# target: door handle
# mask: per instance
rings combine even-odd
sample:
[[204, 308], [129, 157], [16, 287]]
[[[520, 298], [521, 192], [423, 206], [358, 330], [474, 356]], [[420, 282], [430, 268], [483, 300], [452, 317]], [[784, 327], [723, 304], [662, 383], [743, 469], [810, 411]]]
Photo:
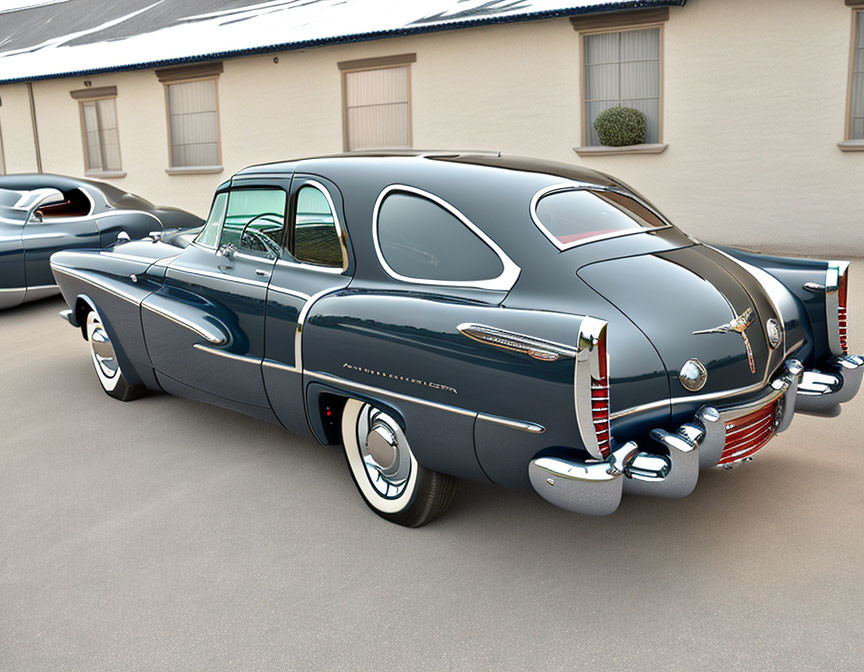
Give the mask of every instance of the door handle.
[[255, 271], [256, 275], [267, 278], [270, 278], [271, 274], [269, 271], [264, 270], [260, 269], [256, 269]]

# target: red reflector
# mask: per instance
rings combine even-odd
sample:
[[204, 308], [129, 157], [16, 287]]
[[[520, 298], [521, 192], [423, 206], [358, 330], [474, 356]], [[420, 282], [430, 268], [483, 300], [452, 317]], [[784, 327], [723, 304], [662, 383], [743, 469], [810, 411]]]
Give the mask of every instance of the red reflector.
[[838, 296], [838, 322], [840, 343], [843, 354], [848, 354], [847, 325], [847, 307], [848, 285], [848, 269], [839, 277]]

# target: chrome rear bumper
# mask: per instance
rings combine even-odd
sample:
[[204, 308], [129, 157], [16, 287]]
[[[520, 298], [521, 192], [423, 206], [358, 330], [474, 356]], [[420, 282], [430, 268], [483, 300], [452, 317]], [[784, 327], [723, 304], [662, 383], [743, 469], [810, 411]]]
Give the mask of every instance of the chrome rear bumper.
[[[697, 412], [692, 421], [683, 425], [674, 433], [661, 428], [652, 429], [650, 436], [659, 445], [656, 451], [643, 451], [632, 441], [617, 447], [607, 459], [580, 461], [554, 456], [537, 457], [529, 463], [529, 478], [535, 490], [548, 501], [563, 508], [588, 515], [605, 515], [616, 511], [624, 492], [670, 498], [683, 497], [691, 493], [697, 484], [699, 470], [717, 466], [722, 456], [727, 465], [748, 458], [765, 443], [748, 445], [748, 434], [738, 437], [746, 448], [738, 452], [731, 449], [723, 456], [727, 443], [727, 427], [734, 427], [734, 421], [768, 409], [753, 433], [762, 432], [753, 441], [764, 437], [764, 441], [788, 428], [796, 410], [814, 413], [832, 413], [838, 405], [852, 399], [860, 387], [864, 370], [864, 358], [857, 356], [831, 357], [826, 367], [828, 371], [805, 371], [798, 360], [788, 359], [783, 370], [758, 398], [745, 403], [721, 408], [704, 407]], [[747, 430], [735, 429], [730, 432], [730, 443], [733, 435]]]

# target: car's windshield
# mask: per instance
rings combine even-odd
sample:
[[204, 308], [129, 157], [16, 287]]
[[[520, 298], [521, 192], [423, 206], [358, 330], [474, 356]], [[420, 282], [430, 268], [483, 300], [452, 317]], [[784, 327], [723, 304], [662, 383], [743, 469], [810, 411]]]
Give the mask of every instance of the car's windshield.
[[635, 199], [616, 191], [593, 189], [564, 188], [559, 190], [551, 190], [537, 200], [533, 212], [535, 223], [552, 242], [562, 250], [592, 240], [669, 226], [659, 215]]

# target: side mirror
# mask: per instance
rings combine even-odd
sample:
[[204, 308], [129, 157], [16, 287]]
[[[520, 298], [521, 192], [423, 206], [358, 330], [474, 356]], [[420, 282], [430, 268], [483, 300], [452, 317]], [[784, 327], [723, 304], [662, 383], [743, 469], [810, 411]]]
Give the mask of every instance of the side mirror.
[[151, 239], [153, 243], [161, 242], [163, 235], [163, 231], [152, 231], [148, 233], [148, 237]]
[[41, 211], [37, 209], [33, 211], [29, 219], [34, 222], [40, 223], [44, 221], [44, 219]]
[[120, 231], [117, 236], [115, 245], [119, 245], [132, 241], [130, 235], [125, 231]]
[[235, 246], [231, 243], [226, 243], [219, 248], [217, 252], [220, 255], [229, 260], [233, 260], [235, 256], [236, 252]]

